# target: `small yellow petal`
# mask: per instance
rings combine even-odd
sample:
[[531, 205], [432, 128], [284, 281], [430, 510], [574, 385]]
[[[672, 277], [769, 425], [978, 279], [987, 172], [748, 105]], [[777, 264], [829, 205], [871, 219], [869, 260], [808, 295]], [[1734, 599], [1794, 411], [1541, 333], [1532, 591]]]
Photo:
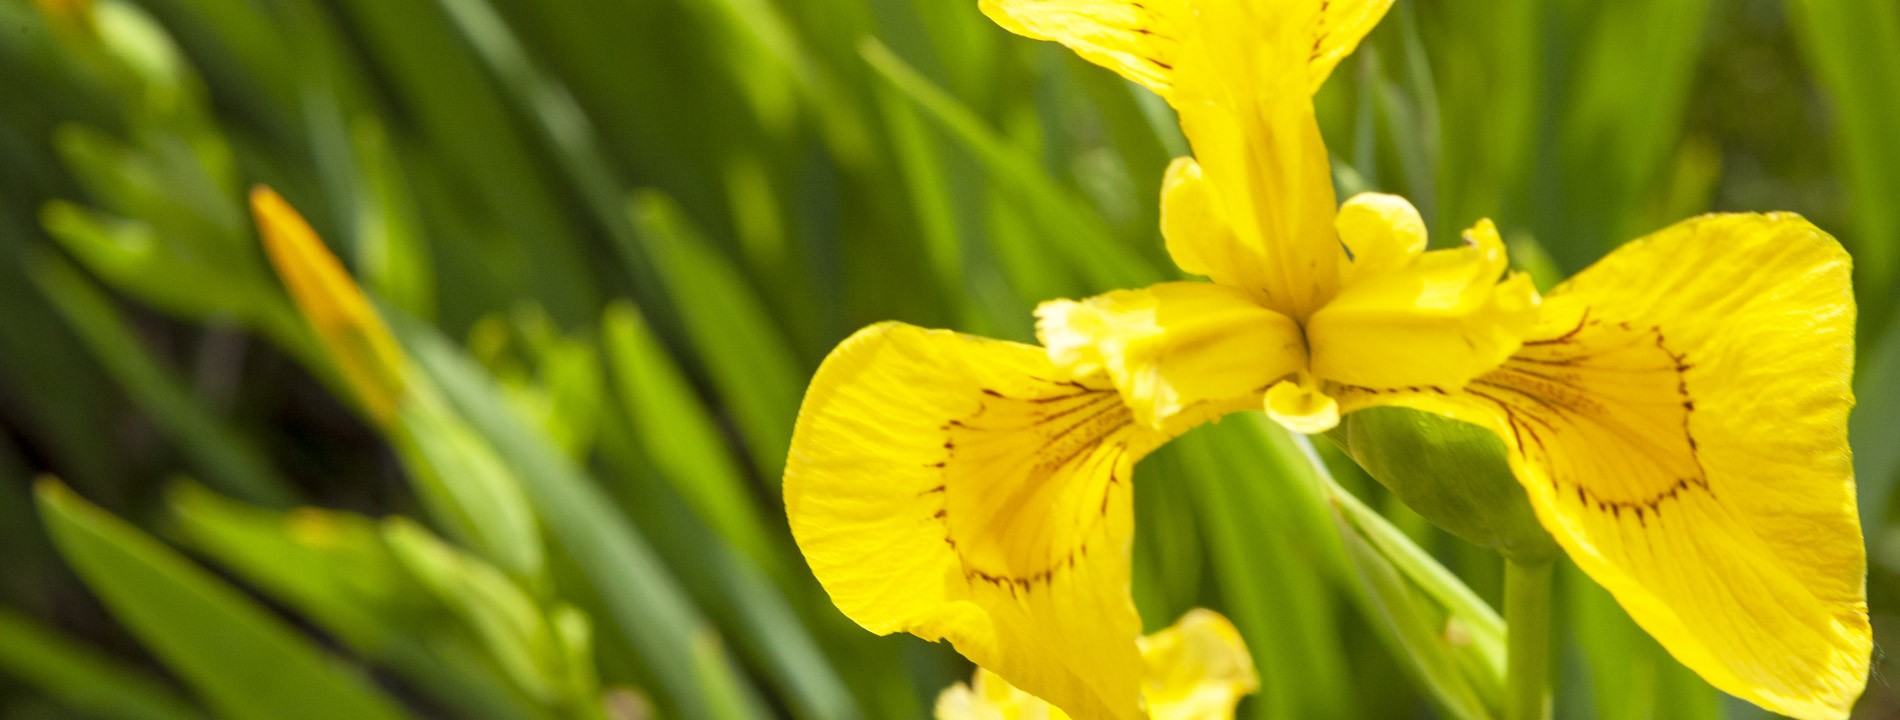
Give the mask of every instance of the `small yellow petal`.
[[1043, 303], [1037, 310], [1039, 338], [1065, 377], [1083, 377], [1105, 371], [1141, 424], [1178, 433], [1177, 418], [1192, 424], [1221, 413], [1257, 406], [1257, 395], [1278, 378], [1301, 369], [1305, 359], [1299, 328], [1287, 317], [1259, 305], [1238, 289], [1210, 283], [1173, 281], [1138, 290], [1117, 291], [1080, 301], [1060, 300]]
[[[1312, 316], [1305, 330], [1312, 351], [1311, 371], [1323, 379], [1347, 385], [1381, 388], [1434, 385], [1455, 388], [1498, 365], [1513, 352], [1536, 319], [1539, 297], [1527, 276], [1515, 275], [1498, 282], [1506, 264], [1503, 245], [1490, 221], [1482, 221], [1466, 233], [1466, 246], [1414, 255], [1405, 265], [1355, 275], [1339, 296]], [[1391, 247], [1368, 253], [1371, 261], [1388, 262]]]
[[1341, 267], [1342, 284], [1349, 284], [1355, 277], [1370, 276], [1407, 267], [1427, 246], [1427, 230], [1422, 218], [1414, 206], [1401, 196], [1368, 192], [1353, 196], [1340, 209], [1335, 224], [1341, 242], [1348, 252], [1350, 261]]
[[1580, 568], [1611, 592], [1635, 620], [1677, 658], [1714, 686], [1784, 715], [1805, 719], [1846, 718], [1867, 679], [1871, 642], [1864, 587], [1865, 559], [1845, 427], [1851, 396], [1854, 315], [1849, 257], [1833, 239], [1795, 215], [1700, 216], [1630, 243], [1553, 291], [1539, 325], [1508, 362], [1459, 389], [1344, 390], [1341, 403], [1349, 410], [1373, 404], [1407, 405], [1489, 427], [1502, 437], [1539, 519]]
[[[1142, 694], [1151, 720], [1233, 720], [1239, 698], [1258, 690], [1258, 681], [1249, 652], [1238, 632], [1226, 618], [1208, 609], [1191, 610], [1171, 627], [1139, 639], [1143, 663]], [[1017, 689], [988, 670], [978, 668], [970, 684], [957, 683], [940, 694], [934, 710], [937, 720], [1067, 720], [1068, 715], [1037, 697]]]
[[358, 398], [374, 417], [382, 421], [390, 420], [404, 391], [404, 357], [397, 343], [362, 292], [310, 226], [282, 197], [266, 186], [257, 186], [251, 193], [252, 210], [270, 260], [292, 296]]
[[1292, 380], [1286, 380], [1276, 384], [1268, 390], [1265, 396], [1265, 410], [1270, 417], [1288, 429], [1305, 434], [1319, 434], [1330, 430], [1338, 425], [1341, 412], [1335, 399], [1317, 390]]
[[792, 533], [814, 573], [843, 614], [876, 633], [907, 631], [929, 640], [948, 639], [965, 657], [1082, 718], [1139, 718], [1139, 620], [1129, 594], [1133, 463], [1168, 438], [1137, 423], [1103, 377], [1062, 380], [1042, 348], [888, 323], [866, 328], [840, 344], [819, 368], [800, 411], [783, 485]]
[[1238, 631], [1224, 616], [1206, 609], [1195, 609], [1186, 614], [1171, 627], [1141, 639], [1143, 658], [1147, 670], [1142, 689], [1153, 720], [1232, 720], [1239, 699], [1258, 690], [1259, 683], [1251, 657]]

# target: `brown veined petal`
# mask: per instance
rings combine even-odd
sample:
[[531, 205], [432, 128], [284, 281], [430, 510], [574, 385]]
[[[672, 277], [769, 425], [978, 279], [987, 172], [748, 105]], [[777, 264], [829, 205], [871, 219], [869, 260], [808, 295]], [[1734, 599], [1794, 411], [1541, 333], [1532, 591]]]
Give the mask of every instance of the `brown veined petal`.
[[1632, 617], [1679, 660], [1724, 691], [1795, 718], [1845, 718], [1866, 682], [1871, 644], [1864, 589], [1865, 565], [1845, 424], [1850, 406], [1854, 316], [1849, 257], [1833, 239], [1796, 215], [1703, 215], [1626, 245], [1551, 293], [1541, 322], [1511, 359], [1459, 391], [1441, 388], [1345, 389], [1340, 398], [1348, 410], [1375, 404], [1410, 406], [1490, 427], [1506, 440], [1513, 466], [1542, 522], [1583, 570], [1612, 593]]
[[980, 0], [979, 8], [994, 21], [1013, 33], [1036, 39], [1058, 41], [1087, 60], [1110, 69], [1166, 97], [1170, 94], [1177, 50], [1194, 30], [1194, 12], [1187, 0]]
[[1138, 424], [1104, 379], [1062, 380], [1042, 348], [887, 323], [865, 328], [838, 346], [815, 375], [799, 415], [783, 487], [791, 528], [803, 554], [837, 606], [851, 619], [879, 634], [906, 631], [931, 640], [946, 639], [974, 662], [1081, 718], [1140, 718], [1139, 620], [1129, 594], [1132, 465], [1168, 437]]
[[[1005, 29], [1027, 37], [1060, 42], [1088, 60], [1115, 71], [1167, 98], [1171, 94], [1182, 44], [1199, 42], [1205, 9], [1218, 4], [1245, 5], [1244, 0], [980, 0], [980, 9]], [[1316, 92], [1338, 62], [1351, 52], [1391, 6], [1391, 0], [1279, 0], [1260, 4], [1264, 15], [1297, 18], [1304, 31], [1275, 40], [1296, 45], [1305, 55], [1309, 93]], [[1245, 36], [1257, 34], [1252, 26], [1216, 29]]]
[[1316, 92], [1339, 61], [1352, 52], [1384, 15], [1392, 4], [1392, 0], [1321, 0], [1318, 20], [1309, 61], [1311, 65], [1310, 91]]
[[1259, 395], [1276, 380], [1301, 369], [1305, 362], [1304, 340], [1292, 319], [1257, 304], [1244, 293], [1228, 286], [1201, 282], [1169, 282], [1135, 290], [1119, 290], [1079, 301], [1061, 300], [1046, 302], [1037, 308], [1039, 338], [1065, 379], [1106, 373], [1139, 423], [1156, 429], [1173, 428], [1177, 431], [1223, 413], [1259, 407]]

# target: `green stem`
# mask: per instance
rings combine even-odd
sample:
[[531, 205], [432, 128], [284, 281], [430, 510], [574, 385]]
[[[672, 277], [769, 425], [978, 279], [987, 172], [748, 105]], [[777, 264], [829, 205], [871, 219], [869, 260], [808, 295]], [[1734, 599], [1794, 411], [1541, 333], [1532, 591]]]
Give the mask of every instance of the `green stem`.
[[1546, 561], [1528, 565], [1507, 559], [1505, 575], [1504, 614], [1507, 628], [1508, 648], [1506, 677], [1507, 695], [1504, 720], [1547, 720], [1552, 716], [1549, 686], [1551, 646], [1551, 604], [1553, 563]]

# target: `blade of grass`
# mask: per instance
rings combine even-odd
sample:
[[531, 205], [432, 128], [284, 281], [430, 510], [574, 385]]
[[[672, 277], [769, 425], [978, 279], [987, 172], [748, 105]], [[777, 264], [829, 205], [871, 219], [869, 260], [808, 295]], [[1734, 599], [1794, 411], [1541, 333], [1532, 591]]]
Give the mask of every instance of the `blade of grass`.
[[565, 553], [582, 569], [607, 608], [622, 637], [642, 656], [657, 685], [664, 708], [681, 717], [696, 719], [719, 717], [717, 699], [705, 696], [706, 683], [746, 685], [742, 678], [707, 678], [704, 672], [731, 673], [737, 669], [729, 662], [686, 664], [679, 659], [694, 656], [694, 635], [707, 624], [630, 520], [614, 511], [612, 503], [582, 469], [550, 444], [547, 438], [517, 417], [492, 381], [460, 351], [428, 329], [412, 322], [393, 322], [394, 328], [410, 353], [443, 390], [447, 398], [516, 471], [536, 510]]
[[53, 480], [42, 480], [36, 491], [42, 518], [64, 557], [120, 621], [222, 717], [244, 720], [352, 717], [367, 720], [401, 720], [410, 716], [367, 681], [236, 590], [137, 529], [84, 500]]
[[296, 494], [255, 445], [226, 420], [204, 405], [175, 372], [161, 364], [140, 342], [113, 305], [111, 300], [67, 262], [49, 253], [41, 257], [32, 276], [37, 286], [88, 346], [101, 365], [152, 420], [156, 428], [170, 436], [212, 482], [225, 491], [260, 504], [281, 507], [293, 503]]
[[107, 720], [204, 720], [208, 717], [164, 683], [38, 623], [28, 617], [0, 607], [0, 669], [27, 682], [72, 709]]
[[1108, 224], [1082, 200], [1058, 184], [1030, 158], [1018, 152], [968, 108], [923, 76], [876, 40], [867, 38], [859, 48], [866, 61], [886, 80], [909, 97], [974, 152], [1008, 196], [1020, 201], [1022, 211], [1036, 223], [1039, 237], [1079, 270], [1099, 289], [1138, 287], [1158, 282], [1165, 275], [1112, 237]]
[[686, 332], [721, 400], [732, 411], [740, 435], [745, 439], [760, 477], [775, 489], [780, 481], [805, 375], [790, 346], [743, 275], [690, 226], [678, 204], [657, 191], [643, 191], [636, 194], [629, 209], [643, 239], [648, 243], [666, 290]]
[[753, 499], [746, 477], [710, 412], [646, 324], [636, 307], [623, 302], [610, 305], [603, 319], [602, 338], [621, 399], [647, 457], [695, 511], [730, 545], [763, 567], [779, 567], [779, 559], [763, 530], [764, 520]]
[[1892, 130], [1900, 121], [1900, 6], [1881, 0], [1804, 0], [1787, 4], [1797, 34], [1816, 79], [1827, 96], [1834, 118], [1833, 153], [1850, 197], [1855, 232], [1845, 238], [1854, 252], [1857, 278], [1862, 296], [1879, 303], [1889, 299], [1900, 267], [1900, 207], [1892, 199], [1900, 196], [1900, 135]]

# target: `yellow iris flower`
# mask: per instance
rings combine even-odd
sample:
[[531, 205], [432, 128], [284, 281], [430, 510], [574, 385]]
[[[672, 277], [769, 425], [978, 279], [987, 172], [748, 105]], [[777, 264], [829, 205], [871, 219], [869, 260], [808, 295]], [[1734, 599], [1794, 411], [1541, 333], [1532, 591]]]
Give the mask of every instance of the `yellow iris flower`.
[[[1155, 720], [1233, 720], [1239, 699], [1259, 688], [1251, 658], [1239, 634], [1227, 619], [1211, 610], [1197, 609], [1183, 616], [1174, 626], [1138, 640], [1145, 670], [1141, 690]], [[979, 668], [970, 684], [958, 683], [940, 694], [935, 709], [936, 720], [1069, 720], [1069, 716], [1042, 699], [1016, 688], [992, 672]]]
[[1673, 654], [1718, 688], [1795, 718], [1843, 718], [1864, 686], [1871, 646], [1864, 591], [1865, 562], [1846, 438], [1855, 317], [1847, 255], [1831, 237], [1793, 214], [1714, 215], [1691, 219], [1624, 246], [1541, 299], [1525, 276], [1510, 274], [1496, 229], [1480, 220], [1458, 248], [1427, 252], [1424, 223], [1403, 198], [1366, 193], [1337, 207], [1310, 94], [1384, 12], [1390, 0], [983, 0], [983, 11], [1013, 32], [1060, 42], [1164, 96], [1176, 109], [1197, 157], [1177, 159], [1164, 180], [1163, 235], [1178, 266], [1213, 282], [1172, 282], [1038, 308], [1040, 348], [885, 322], [862, 330], [836, 347], [813, 379], [797, 423], [783, 489], [794, 536], [837, 607], [869, 630], [948, 640], [981, 667], [1081, 718], [1141, 718], [1139, 621], [1129, 596], [1130, 476], [1135, 461], [1170, 438], [1229, 411], [1259, 408], [1297, 432], [1324, 432], [1353, 410], [1385, 404], [1437, 413], [1497, 432], [1542, 524], [1575, 561]]

